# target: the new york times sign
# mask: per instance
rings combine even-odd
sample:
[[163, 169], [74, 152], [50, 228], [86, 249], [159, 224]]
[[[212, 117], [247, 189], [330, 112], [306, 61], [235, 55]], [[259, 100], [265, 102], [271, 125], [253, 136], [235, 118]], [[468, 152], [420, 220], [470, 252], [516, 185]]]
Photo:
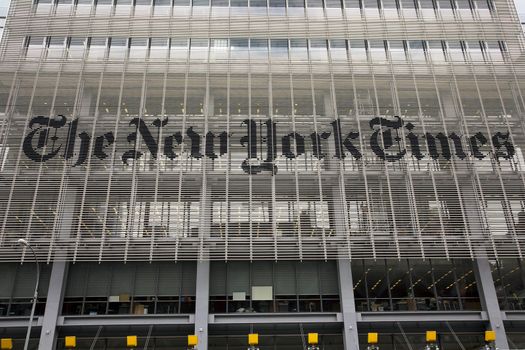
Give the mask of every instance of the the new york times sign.
[[[271, 119], [261, 122], [248, 119], [242, 121], [242, 127], [246, 129], [241, 136], [225, 132], [208, 132], [204, 135], [200, 134], [191, 126], [184, 130], [160, 137], [162, 128], [165, 128], [169, 120], [156, 119], [148, 126], [143, 119], [135, 118], [129, 122], [131, 129], [127, 137], [129, 148], [120, 155], [122, 161], [125, 165], [144, 156], [144, 152], [137, 149], [136, 144], [141, 138], [154, 159], [161, 155], [173, 160], [180, 156], [182, 143], [189, 145], [189, 153], [192, 158], [201, 159], [205, 157], [215, 159], [227, 153], [231, 142], [236, 142], [246, 150], [246, 157], [240, 166], [248, 175], [266, 172], [274, 174], [278, 171], [275, 161], [279, 154], [289, 159], [294, 159], [308, 152], [318, 159], [333, 157], [341, 160], [347, 157], [361, 159], [364, 151], [359, 147], [361, 137], [364, 147], [368, 147], [378, 158], [390, 162], [396, 162], [407, 156], [407, 149], [401, 145], [408, 145], [412, 156], [420, 160], [427, 156], [433, 159], [443, 158], [448, 161], [454, 156], [461, 161], [470, 155], [473, 159], [482, 160], [490, 155], [496, 160], [513, 158], [515, 150], [508, 133], [496, 132], [491, 136], [478, 131], [468, 137], [453, 132], [448, 135], [442, 132], [418, 134], [414, 125], [396, 116], [391, 118], [373, 117], [368, 124], [370, 129], [368, 135], [361, 135], [357, 130], [343, 130], [340, 120], [335, 120], [325, 127], [325, 131], [304, 134], [287, 130], [279, 140], [276, 133], [280, 125]], [[26, 156], [37, 163], [43, 163], [59, 156], [71, 161], [73, 167], [85, 164], [89, 156], [103, 160], [109, 157], [108, 153], [116, 139], [114, 133], [109, 131], [101, 135], [90, 136], [87, 132], [78, 130], [78, 119], [68, 122], [66, 117], [60, 115], [55, 118], [40, 116], [31, 119], [28, 126], [31, 131], [23, 139], [23, 150]], [[68, 131], [65, 137], [58, 137], [57, 130], [63, 128]], [[264, 147], [261, 154], [260, 144]], [[329, 148], [333, 154], [328, 153]]]

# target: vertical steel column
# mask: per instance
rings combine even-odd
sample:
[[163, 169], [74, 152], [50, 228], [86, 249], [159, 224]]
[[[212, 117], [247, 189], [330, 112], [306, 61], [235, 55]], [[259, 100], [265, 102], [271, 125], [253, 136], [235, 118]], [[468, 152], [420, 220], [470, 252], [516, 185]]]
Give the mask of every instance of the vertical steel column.
[[494, 330], [496, 333], [496, 340], [495, 344], [498, 349], [509, 349], [509, 346], [503, 322], [502, 315], [499, 305], [493, 278], [491, 272], [491, 268], [488, 259], [484, 258], [476, 258], [474, 264], [474, 270], [476, 277], [478, 288], [483, 309], [487, 314], [489, 321], [489, 330]]
[[340, 291], [341, 308], [343, 319], [343, 338], [345, 350], [359, 350], [359, 343], [357, 325], [357, 315], [355, 307], [355, 303], [353, 287], [353, 283], [350, 260], [346, 259], [340, 259], [338, 262], [338, 272]]
[[[208, 350], [208, 328], [209, 306], [209, 294], [210, 264], [208, 251], [205, 246], [206, 242], [210, 235], [212, 208], [211, 191], [207, 181], [207, 176], [208, 168], [211, 168], [210, 159], [205, 157], [203, 160], [200, 214], [199, 239], [200, 241], [200, 258], [197, 262], [196, 287], [195, 319], [194, 323], [195, 327], [195, 333], [198, 337], [198, 341], [197, 350]], [[207, 123], [207, 117], [213, 114], [214, 108], [214, 98], [210, 94], [208, 81], [204, 103], [204, 111], [206, 118], [205, 122]], [[205, 133], [209, 130], [206, 123], [205, 129]]]
[[52, 350], [56, 348], [56, 344], [58, 331], [57, 326], [57, 320], [61, 313], [63, 296], [65, 289], [68, 263], [63, 261], [53, 263], [49, 284], [48, 293], [40, 338], [39, 345], [39, 350]]
[[197, 350], [208, 350], [208, 325], [209, 303], [209, 288], [210, 266], [210, 261], [197, 261], [196, 289], [195, 322], [195, 333], [198, 337], [198, 343]]
[[[343, 319], [343, 340], [345, 350], [359, 350], [359, 343], [357, 325], [357, 317], [355, 305], [351, 267], [351, 263], [349, 259], [338, 259], [338, 275], [342, 315]], [[342, 248], [338, 256], [346, 256], [350, 257], [351, 254], [348, 237], [350, 234], [347, 217], [348, 213], [346, 209], [344, 180], [343, 176], [342, 169], [338, 167], [338, 178], [337, 185], [332, 187], [331, 210], [332, 208], [336, 235], [347, 238], [348, 247]], [[334, 100], [330, 94], [324, 94], [325, 111], [326, 115], [336, 115], [334, 105]], [[330, 142], [330, 153], [335, 155], [335, 145]], [[329, 168], [337, 166], [333, 162]]]
[[[67, 255], [61, 256], [61, 253], [56, 253], [52, 268], [47, 295], [47, 299], [45, 308], [38, 350], [51, 350], [56, 349], [56, 344], [58, 332], [57, 326], [57, 322], [61, 312], [64, 292], [66, 287], [68, 263], [66, 261]], [[58, 236], [63, 237], [69, 236], [71, 232], [76, 198], [75, 188], [66, 188], [63, 198], [62, 211], [59, 223], [59, 229]]]

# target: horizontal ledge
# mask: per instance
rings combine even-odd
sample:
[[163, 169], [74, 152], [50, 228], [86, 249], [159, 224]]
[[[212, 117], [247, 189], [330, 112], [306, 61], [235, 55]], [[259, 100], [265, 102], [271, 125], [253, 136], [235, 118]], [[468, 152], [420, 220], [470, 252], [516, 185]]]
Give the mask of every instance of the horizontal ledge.
[[395, 322], [399, 321], [406, 322], [442, 322], [449, 321], [453, 322], [484, 321], [488, 320], [486, 313], [482, 311], [453, 311], [449, 312], [445, 311], [421, 311], [413, 312], [410, 311], [406, 312], [365, 312], [357, 314], [357, 322]]
[[124, 325], [174, 325], [178, 324], [182, 325], [187, 324], [193, 324], [194, 320], [194, 316], [192, 314], [172, 315], [166, 315], [153, 314], [149, 315], [108, 315], [86, 316], [62, 316], [58, 318], [58, 326], [101, 326]]
[[502, 317], [504, 321], [525, 321], [525, 311], [518, 310], [516, 311], [503, 311], [502, 313]]
[[[13, 317], [1, 317], [0, 320], [0, 329], [3, 328], [27, 328], [28, 326], [29, 320], [29, 316], [15, 316]], [[32, 327], [39, 327], [41, 326], [43, 321], [43, 317], [41, 316], [35, 316], [32, 323]]]
[[[131, 325], [192, 325], [194, 321], [194, 314], [170, 315], [149, 314], [151, 315], [132, 315], [60, 316], [58, 320], [58, 326], [108, 326]], [[209, 324], [241, 324], [245, 323], [260, 324], [271, 323], [275, 324], [296, 323], [343, 323], [342, 313], [329, 312], [331, 313], [249, 313], [209, 314]], [[489, 320], [484, 311], [424, 311], [410, 312], [370, 312], [356, 313], [357, 323], [378, 322], [443, 322], [447, 321], [454, 322], [476, 322]], [[18, 328], [27, 327], [29, 317], [2, 317], [0, 321], [0, 328]], [[507, 321], [525, 321], [525, 311], [508, 311], [502, 313], [503, 319]], [[33, 322], [33, 326], [38, 327], [42, 326], [43, 317], [39, 316]]]
[[331, 323], [342, 322], [342, 318], [340, 313], [234, 313], [230, 314], [213, 314], [209, 316], [209, 324], [240, 324], [249, 323], [253, 324], [276, 323]]

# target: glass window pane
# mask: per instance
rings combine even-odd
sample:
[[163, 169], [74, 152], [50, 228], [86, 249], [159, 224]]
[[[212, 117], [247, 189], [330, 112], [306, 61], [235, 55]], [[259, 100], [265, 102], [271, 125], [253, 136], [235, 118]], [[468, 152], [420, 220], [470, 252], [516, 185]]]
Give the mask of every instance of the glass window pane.
[[341, 0], [325, 0], [325, 4], [327, 8], [342, 8], [342, 4]]
[[231, 0], [231, 6], [234, 7], [247, 7], [248, 5], [248, 0]]
[[390, 310], [390, 304], [387, 279], [387, 272], [384, 260], [373, 261], [371, 260], [365, 262], [365, 270], [369, 301], [371, 311], [385, 311]]
[[122, 47], [127, 45], [127, 38], [111, 38], [111, 42], [110, 46], [113, 47]]
[[281, 59], [288, 59], [288, 40], [286, 39], [272, 39], [271, 42], [271, 46], [272, 58]]
[[322, 8], [323, 6], [323, 0], [307, 0], [307, 6], [310, 8]]
[[168, 45], [168, 39], [166, 38], [151, 38], [151, 46], [154, 47], [167, 47]]
[[345, 0], [345, 7], [348, 8], [358, 9], [360, 8], [360, 4], [359, 0]]
[[133, 47], [140, 46], [140, 47], [144, 46], [148, 46], [148, 38], [131, 38], [130, 41], [130, 45]]
[[49, 46], [64, 46], [65, 44], [65, 38], [63, 37], [50, 37], [49, 42]]
[[299, 7], [303, 8], [305, 7], [304, 0], [288, 0], [288, 6], [291, 7]]
[[84, 46], [85, 44], [86, 38], [72, 37], [70, 39], [70, 46]]

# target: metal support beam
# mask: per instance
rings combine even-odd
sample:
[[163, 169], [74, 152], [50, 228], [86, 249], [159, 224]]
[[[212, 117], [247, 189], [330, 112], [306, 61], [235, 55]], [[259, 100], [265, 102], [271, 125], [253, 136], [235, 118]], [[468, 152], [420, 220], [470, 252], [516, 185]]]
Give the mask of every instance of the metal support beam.
[[292, 324], [316, 324], [337, 323], [341, 323], [342, 317], [340, 313], [330, 312], [315, 312], [311, 313], [274, 313], [270, 314], [266, 313], [241, 313], [219, 314], [211, 314], [209, 320], [210, 324]]
[[[58, 319], [61, 313], [63, 297], [66, 285], [68, 264], [67, 262], [67, 255], [58, 253], [55, 257], [55, 262], [53, 262], [49, 285], [47, 295], [46, 305], [43, 319], [39, 346], [39, 350], [52, 350], [56, 348], [56, 341], [58, 332], [57, 325]], [[71, 228], [73, 220], [76, 195], [74, 188], [69, 188], [66, 183], [63, 189], [62, 194], [61, 207], [59, 211], [58, 231], [57, 235], [60, 237], [68, 237], [71, 232]]]
[[353, 287], [353, 283], [350, 260], [345, 259], [343, 260], [338, 260], [338, 270], [340, 291], [341, 307], [343, 322], [343, 338], [345, 350], [359, 350], [359, 343], [357, 325], [357, 315], [355, 307], [355, 303]]
[[64, 262], [53, 262], [46, 304], [41, 331], [39, 350], [52, 350], [56, 348], [57, 328], [57, 323], [62, 307], [62, 301], [65, 285], [68, 263]]
[[509, 347], [501, 312], [499, 305], [495, 287], [491, 272], [490, 264], [487, 258], [476, 258], [474, 265], [474, 269], [481, 301], [483, 308], [487, 314], [489, 321], [489, 329], [496, 331], [496, 347], [500, 349], [509, 349]]
[[60, 316], [58, 319], [58, 325], [61, 327], [82, 327], [105, 326], [143, 326], [145, 327], [151, 325], [157, 326], [174, 325], [193, 325], [193, 315], [181, 314], [149, 314], [147, 315], [101, 315], [93, 316], [89, 315], [73, 316]]
[[197, 348], [200, 350], [207, 350], [208, 346], [208, 333], [209, 291], [210, 261], [199, 261], [197, 264], [196, 287], [195, 321], [195, 333], [198, 337], [198, 344]]

